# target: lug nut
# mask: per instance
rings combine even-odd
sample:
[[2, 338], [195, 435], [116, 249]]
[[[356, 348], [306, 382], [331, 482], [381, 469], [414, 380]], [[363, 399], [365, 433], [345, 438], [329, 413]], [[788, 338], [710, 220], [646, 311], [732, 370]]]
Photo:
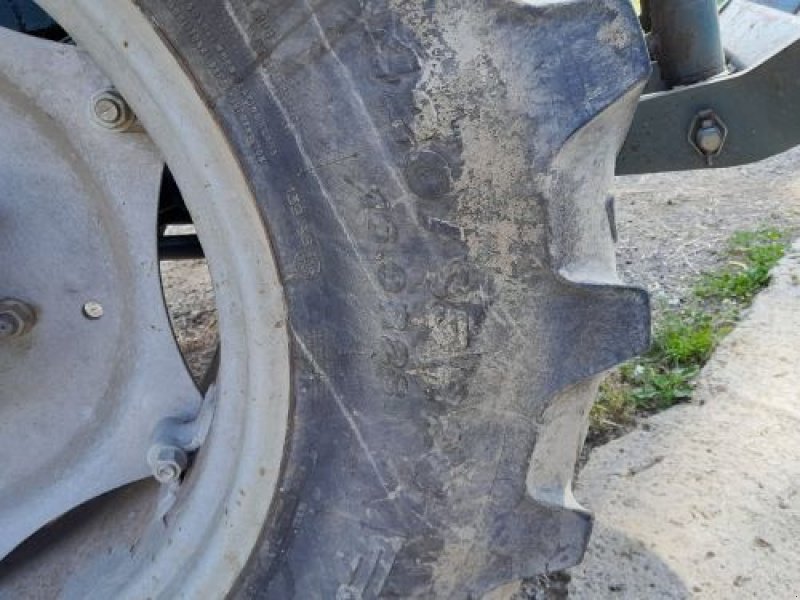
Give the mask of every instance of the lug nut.
[[99, 92], [92, 97], [91, 102], [91, 114], [94, 121], [99, 125], [104, 128], [117, 131], [123, 131], [129, 128], [135, 119], [134, 114], [130, 107], [121, 95], [113, 89], [107, 89]]
[[28, 333], [33, 327], [36, 321], [36, 316], [32, 307], [21, 301], [14, 299], [4, 299], [0, 301], [0, 338], [9, 338], [20, 337]]
[[180, 477], [187, 467], [188, 463], [188, 458], [186, 452], [177, 446], [155, 445], [148, 451], [148, 463], [151, 467], [154, 478], [162, 484], [172, 483], [178, 481]]

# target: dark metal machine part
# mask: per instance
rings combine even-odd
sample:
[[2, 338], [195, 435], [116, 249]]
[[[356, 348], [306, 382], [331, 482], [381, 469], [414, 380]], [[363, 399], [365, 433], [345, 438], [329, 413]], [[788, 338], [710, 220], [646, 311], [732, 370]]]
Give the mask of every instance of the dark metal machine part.
[[61, 27], [32, 0], [0, 0], [0, 26], [9, 29], [56, 41], [64, 41], [68, 37]]
[[158, 254], [160, 260], [198, 260], [204, 258], [204, 253], [201, 245], [196, 235], [187, 235], [165, 235], [159, 236], [158, 245]]
[[[796, 102], [800, 95], [800, 82], [797, 77], [797, 68], [800, 63], [800, 17], [751, 0], [733, 0], [725, 6], [721, 16], [722, 37], [731, 73], [692, 85], [642, 96], [627, 139], [618, 157], [616, 172], [620, 175], [736, 166], [762, 160], [800, 144], [800, 122], [796, 117]], [[725, 124], [724, 146], [713, 153], [713, 157], [698, 150], [697, 127], [698, 116], [709, 111]]]
[[725, 60], [721, 42], [716, 0], [657, 0], [647, 3], [652, 30], [653, 47], [664, 80], [668, 87], [693, 84], [723, 73], [725, 69]]
[[29, 0], [2, 0], [0, 3], [0, 26], [28, 33], [34, 33], [38, 31], [49, 29], [55, 25], [54, 21], [34, 3]]

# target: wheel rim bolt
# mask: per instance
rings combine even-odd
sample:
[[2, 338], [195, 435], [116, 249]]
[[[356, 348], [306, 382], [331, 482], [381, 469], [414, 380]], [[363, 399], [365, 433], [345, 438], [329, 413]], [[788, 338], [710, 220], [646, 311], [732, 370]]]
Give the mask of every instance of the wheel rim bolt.
[[36, 316], [32, 307], [24, 302], [14, 299], [4, 299], [0, 301], [0, 338], [6, 339], [11, 338], [20, 337], [28, 333], [33, 327], [36, 321]]
[[130, 107], [121, 95], [113, 89], [103, 90], [94, 95], [91, 101], [91, 115], [96, 123], [106, 129], [121, 131], [127, 129], [134, 122], [134, 115]]
[[169, 446], [157, 445], [152, 447], [148, 453], [148, 462], [152, 470], [153, 475], [156, 480], [163, 484], [170, 483], [178, 481], [188, 464], [188, 458], [186, 453], [183, 449], [176, 446]]

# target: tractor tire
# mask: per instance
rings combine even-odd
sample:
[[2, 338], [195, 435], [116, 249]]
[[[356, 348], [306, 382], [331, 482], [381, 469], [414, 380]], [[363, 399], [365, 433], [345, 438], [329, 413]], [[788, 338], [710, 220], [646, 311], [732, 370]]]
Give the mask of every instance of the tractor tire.
[[[613, 200], [607, 197], [616, 158], [650, 69], [643, 37], [629, 0], [429, 0], [344, 0], [316, 3], [305, 0], [134, 0], [137, 7], [178, 62], [217, 121], [250, 186], [274, 254], [285, 301], [290, 358], [288, 427], [276, 494], [261, 500], [269, 512], [248, 562], [228, 565], [238, 574], [228, 597], [273, 599], [476, 598], [512, 581], [570, 567], [581, 561], [593, 519], [572, 497], [571, 482], [601, 373], [647, 348], [650, 311], [645, 291], [620, 284], [615, 269]], [[41, 3], [70, 32], [56, 1]]]

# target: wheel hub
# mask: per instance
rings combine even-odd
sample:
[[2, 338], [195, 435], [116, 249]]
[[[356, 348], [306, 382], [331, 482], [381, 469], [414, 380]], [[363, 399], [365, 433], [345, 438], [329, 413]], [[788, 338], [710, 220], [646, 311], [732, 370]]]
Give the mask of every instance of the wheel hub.
[[[0, 297], [14, 298], [0, 302], [0, 453], [5, 459], [0, 475], [0, 559], [47, 523], [89, 499], [155, 473], [159, 481], [175, 482], [188, 463], [183, 450], [169, 445], [170, 461], [163, 451], [154, 464], [147, 452], [159, 442], [160, 422], [193, 419], [203, 400], [185, 367], [170, 326], [160, 286], [156, 232], [159, 185], [164, 165], [160, 156], [145, 133], [118, 133], [132, 120], [125, 103], [91, 61], [74, 46], [58, 45], [0, 29], [0, 167], [4, 186], [0, 201]], [[102, 103], [114, 105], [100, 112], [93, 110]]]

